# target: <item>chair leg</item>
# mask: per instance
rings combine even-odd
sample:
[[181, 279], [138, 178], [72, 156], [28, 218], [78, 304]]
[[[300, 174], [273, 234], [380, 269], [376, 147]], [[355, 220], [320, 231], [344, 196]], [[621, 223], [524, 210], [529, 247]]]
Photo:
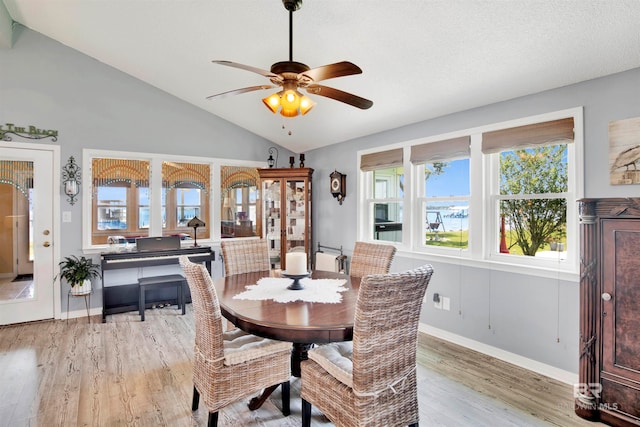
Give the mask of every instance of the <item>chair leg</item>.
[[410, 425], [408, 426], [410, 427], [418, 427], [419, 425], [418, 423], [414, 423]]
[[290, 383], [288, 380], [287, 382], [283, 382], [281, 385], [282, 393], [282, 412], [284, 416], [289, 416], [290, 414]]
[[192, 411], [194, 411], [198, 409], [199, 404], [199, 400], [200, 396], [198, 391], [194, 385], [193, 392], [192, 407]]
[[311, 421], [311, 403], [310, 403], [304, 399], [302, 399], [302, 427], [310, 427]]
[[209, 413], [208, 422], [208, 427], [217, 427], [218, 419], [218, 412], [211, 412]]

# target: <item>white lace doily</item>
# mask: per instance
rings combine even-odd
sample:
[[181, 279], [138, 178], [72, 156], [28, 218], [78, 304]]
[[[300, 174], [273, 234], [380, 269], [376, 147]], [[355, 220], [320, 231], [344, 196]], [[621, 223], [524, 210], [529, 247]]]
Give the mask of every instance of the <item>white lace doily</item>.
[[297, 301], [327, 303], [339, 303], [343, 300], [341, 293], [347, 290], [343, 285], [347, 282], [343, 279], [316, 279], [304, 278], [299, 281], [304, 288], [300, 290], [291, 290], [286, 288], [294, 281], [292, 279], [284, 278], [275, 278], [269, 277], [258, 280], [257, 284], [245, 286], [247, 290], [238, 294], [233, 297], [234, 299], [257, 300], [267, 300], [272, 299], [277, 302], [284, 303]]

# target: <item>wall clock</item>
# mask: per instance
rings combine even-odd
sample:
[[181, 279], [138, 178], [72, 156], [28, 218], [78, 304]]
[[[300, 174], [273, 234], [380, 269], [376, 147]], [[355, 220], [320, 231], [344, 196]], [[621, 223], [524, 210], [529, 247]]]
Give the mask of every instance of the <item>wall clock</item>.
[[335, 171], [330, 174], [330, 189], [331, 193], [338, 201], [341, 206], [342, 202], [346, 195], [346, 174], [342, 174], [339, 172]]

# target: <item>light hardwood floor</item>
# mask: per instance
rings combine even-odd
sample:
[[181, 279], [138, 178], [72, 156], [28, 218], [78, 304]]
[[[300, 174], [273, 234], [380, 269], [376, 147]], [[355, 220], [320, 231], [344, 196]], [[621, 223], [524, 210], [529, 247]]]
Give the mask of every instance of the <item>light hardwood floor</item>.
[[20, 298], [33, 298], [34, 294], [33, 281], [31, 280], [13, 281], [9, 278], [0, 278], [0, 301], [6, 300], [10, 300]]
[[[208, 415], [203, 404], [194, 414], [190, 408], [192, 395], [191, 364], [194, 331], [192, 310], [188, 304], [186, 316], [174, 308], [147, 310], [144, 323], [135, 312], [109, 316], [105, 325], [95, 316], [89, 325], [85, 317], [68, 321], [51, 321], [0, 327], [0, 426], [205, 426]], [[570, 386], [452, 344], [421, 334], [418, 352], [418, 377], [421, 426], [598, 426], [574, 416]], [[279, 390], [257, 411], [249, 411], [244, 400], [221, 411], [219, 426], [300, 426], [300, 379], [292, 378], [291, 416], [284, 418], [280, 411], [281, 403]], [[312, 426], [333, 425], [314, 409]]]

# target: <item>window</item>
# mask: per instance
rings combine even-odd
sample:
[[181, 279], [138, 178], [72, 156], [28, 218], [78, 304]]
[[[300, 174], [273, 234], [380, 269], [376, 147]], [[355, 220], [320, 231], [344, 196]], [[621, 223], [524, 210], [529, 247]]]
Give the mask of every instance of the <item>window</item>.
[[[137, 237], [160, 236], [179, 236], [184, 241], [193, 240], [194, 229], [187, 225], [195, 216], [206, 224], [197, 228], [197, 240], [219, 239], [223, 223], [225, 200], [228, 196], [230, 202], [229, 207], [234, 211], [233, 220], [245, 225], [248, 235], [260, 235], [259, 220], [259, 199], [257, 193], [257, 167], [265, 167], [264, 162], [254, 162], [139, 153], [128, 153], [85, 149], [84, 153], [83, 170], [91, 175], [83, 180], [83, 192], [93, 195], [83, 199], [84, 209], [92, 214], [83, 217], [83, 249], [104, 249], [110, 240], [134, 243]], [[212, 187], [212, 178], [224, 168], [221, 164], [242, 164], [242, 166], [227, 166], [254, 176], [248, 181], [234, 181], [237, 185], [233, 188]], [[220, 200], [221, 204], [210, 205], [212, 200]], [[236, 215], [237, 212], [246, 212], [246, 221], [243, 215]]]
[[363, 156], [359, 165], [365, 175], [371, 189], [366, 208], [367, 214], [368, 239], [396, 242], [403, 242], [403, 216], [404, 182], [403, 149], [397, 149]]
[[568, 203], [571, 192], [569, 186], [569, 165], [573, 162], [574, 118], [566, 118], [483, 133], [482, 141], [482, 153], [491, 156], [491, 204], [489, 211], [494, 224], [500, 224], [493, 236], [490, 255], [507, 254], [520, 256], [543, 257], [553, 259], [566, 258], [567, 215]]
[[[205, 163], [196, 163], [165, 161], [162, 165], [162, 219], [163, 235], [179, 235], [183, 240], [192, 238], [193, 229], [188, 226], [189, 221], [195, 217], [201, 219], [209, 217], [209, 197], [211, 166]], [[197, 231], [199, 237], [207, 240], [210, 236], [210, 227], [206, 224], [210, 221], [205, 220], [205, 226], [199, 227]]]
[[401, 250], [440, 256], [496, 261], [506, 268], [510, 265], [534, 267], [571, 272], [577, 272], [577, 213], [575, 202], [582, 195], [582, 108], [578, 108], [452, 133], [445, 136], [407, 142], [400, 148], [360, 152], [360, 168], [358, 240], [385, 240], [396, 243]]
[[258, 187], [259, 177], [257, 168], [238, 166], [221, 166], [221, 238], [228, 238], [262, 236], [260, 208], [258, 204]]
[[92, 191], [94, 195], [91, 212], [92, 223], [91, 244], [96, 245], [106, 244], [110, 236], [134, 238], [141, 235], [147, 235], [148, 223], [148, 202], [145, 210], [144, 206], [140, 211], [137, 207], [140, 194], [148, 194], [150, 164], [148, 160], [132, 160], [99, 157], [91, 159], [91, 181]]
[[432, 142], [411, 147], [411, 162], [414, 166], [418, 180], [417, 187], [419, 211], [416, 216], [420, 218], [421, 230], [421, 238], [417, 241], [417, 245], [422, 246], [467, 249], [469, 244], [469, 211], [470, 189], [469, 163], [470, 151], [470, 136], [464, 136], [458, 138]]

